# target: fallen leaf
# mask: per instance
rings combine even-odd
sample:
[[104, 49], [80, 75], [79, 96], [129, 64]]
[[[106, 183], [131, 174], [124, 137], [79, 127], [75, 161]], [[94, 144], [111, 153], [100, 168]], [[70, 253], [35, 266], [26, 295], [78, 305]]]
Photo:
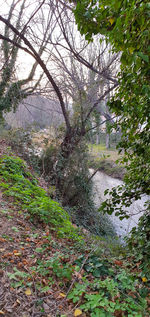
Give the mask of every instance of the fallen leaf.
[[76, 278], [81, 279], [82, 279], [82, 275], [78, 272], [75, 271], [74, 274], [76, 277]]
[[7, 240], [5, 239], [0, 237], [0, 242], [5, 242]]
[[147, 282], [148, 281], [146, 277], [143, 277], [142, 280], [143, 282]]
[[4, 313], [1, 309], [0, 311], [0, 314], [3, 315], [4, 315]]
[[79, 316], [83, 313], [82, 312], [80, 309], [76, 309], [74, 313], [74, 316], [77, 317], [75, 316]]
[[123, 317], [123, 311], [121, 310], [117, 310], [114, 312], [114, 316], [117, 317]]
[[122, 266], [123, 264], [123, 262], [118, 260], [115, 260], [114, 263], [115, 264], [119, 266]]
[[63, 293], [58, 294], [62, 297], [66, 297], [67, 296]]
[[25, 294], [28, 296], [30, 296], [32, 293], [30, 289], [28, 287], [25, 291]]
[[8, 257], [13, 255], [14, 254], [10, 252], [5, 254], [4, 253], [4, 257]]
[[18, 298], [16, 301], [19, 305], [20, 303], [19, 299]]

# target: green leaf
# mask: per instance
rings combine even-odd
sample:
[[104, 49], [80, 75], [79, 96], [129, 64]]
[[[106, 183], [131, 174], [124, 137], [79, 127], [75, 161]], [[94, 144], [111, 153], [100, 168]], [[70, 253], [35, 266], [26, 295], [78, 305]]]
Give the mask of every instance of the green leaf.
[[143, 52], [138, 52], [137, 54], [140, 58], [141, 56], [141, 60], [142, 58], [145, 62], [149, 63], [149, 56], [142, 53]]

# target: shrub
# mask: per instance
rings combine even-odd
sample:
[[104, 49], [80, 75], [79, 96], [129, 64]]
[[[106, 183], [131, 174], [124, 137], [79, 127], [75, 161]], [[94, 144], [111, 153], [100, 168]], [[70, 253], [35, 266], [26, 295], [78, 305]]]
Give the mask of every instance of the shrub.
[[[78, 230], [73, 227], [70, 221], [70, 218], [68, 214], [60, 205], [60, 204], [50, 199], [44, 189], [38, 186], [38, 183], [35, 177], [28, 171], [27, 166], [23, 160], [17, 157], [4, 156], [0, 160], [0, 178], [2, 181], [0, 184], [1, 188], [3, 188], [5, 195], [13, 197], [15, 203], [21, 203], [22, 207], [23, 208], [28, 211], [32, 218], [36, 217], [43, 222], [47, 224], [60, 235], [67, 238], [72, 238], [76, 240], [81, 240], [78, 234]], [[5, 186], [5, 184], [3, 181], [9, 182], [9, 188]]]

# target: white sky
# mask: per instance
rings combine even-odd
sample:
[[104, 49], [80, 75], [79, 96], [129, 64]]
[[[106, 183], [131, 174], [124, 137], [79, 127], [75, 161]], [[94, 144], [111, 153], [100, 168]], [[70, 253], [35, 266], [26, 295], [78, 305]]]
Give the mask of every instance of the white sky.
[[[42, 30], [46, 28], [47, 19], [50, 11], [51, 14], [52, 10], [49, 10], [48, 4], [43, 10], [43, 16], [40, 10], [40, 17], [38, 12], [34, 18], [35, 21], [34, 26], [32, 22], [29, 25], [29, 29], [30, 35], [33, 39], [38, 41], [38, 36], [39, 38]], [[17, 74], [20, 79], [25, 79], [28, 75], [34, 60], [30, 55], [20, 50], [19, 50], [17, 66]], [[38, 8], [39, 2], [38, 0], [26, 0], [26, 6], [25, 13], [23, 16], [23, 27], [25, 24], [36, 9]], [[0, 14], [7, 17], [13, 0], [0, 0]], [[54, 56], [52, 56], [48, 65], [48, 68], [53, 75], [54, 73], [55, 78], [58, 76], [62, 76], [59, 70], [55, 64], [55, 62], [52, 62]], [[74, 30], [73, 35], [75, 38], [75, 42], [76, 48], [80, 43], [79, 38], [81, 38], [76, 26], [74, 26]], [[17, 17], [18, 15], [19, 9], [23, 2], [23, 0], [15, 0], [15, 3], [17, 3], [14, 13]], [[68, 52], [59, 47], [59, 52], [61, 52], [64, 61], [66, 62], [67, 58], [65, 56]], [[53, 41], [57, 38], [59, 34], [59, 30], [58, 25], [53, 33]], [[38, 65], [36, 73], [36, 78], [38, 78], [42, 70]], [[84, 66], [84, 77], [88, 73], [88, 69]], [[4, 29], [4, 24], [0, 21], [0, 30]], [[103, 59], [108, 60], [108, 49]], [[87, 60], [90, 56], [89, 50], [86, 51]], [[66, 29], [73, 26], [70, 23], [69, 25], [65, 25]], [[64, 42], [62, 35], [61, 33], [61, 43], [65, 43]], [[50, 52], [53, 48], [53, 46], [49, 44]], [[38, 49], [38, 45], [35, 44], [34, 48]], [[97, 50], [95, 45], [95, 55], [97, 54], [96, 50]], [[80, 66], [78, 63], [79, 72], [80, 74]], [[44, 58], [46, 53], [41, 56]], [[58, 56], [55, 50], [55, 56]], [[25, 45], [22, 43], [23, 47]], [[48, 27], [48, 31], [50, 30]]]
[[[27, 53], [22, 50], [19, 50], [18, 54], [17, 63], [17, 76], [21, 79], [23, 79], [27, 77], [32, 66], [34, 61], [35, 61], [33, 57]], [[37, 7], [37, 1], [30, 0], [26, 0], [26, 6], [25, 13], [23, 16], [24, 21], [28, 21], [31, 15]], [[0, 15], [7, 18], [11, 5], [13, 1], [11, 0], [0, 0]], [[15, 9], [14, 14], [18, 14], [20, 7], [21, 4], [22, 6], [23, 0], [17, 1], [17, 0], [14, 2], [19, 2]], [[3, 30], [4, 26], [4, 25], [1, 21], [0, 23], [0, 30]], [[22, 42], [22, 46], [26, 46], [23, 44]]]

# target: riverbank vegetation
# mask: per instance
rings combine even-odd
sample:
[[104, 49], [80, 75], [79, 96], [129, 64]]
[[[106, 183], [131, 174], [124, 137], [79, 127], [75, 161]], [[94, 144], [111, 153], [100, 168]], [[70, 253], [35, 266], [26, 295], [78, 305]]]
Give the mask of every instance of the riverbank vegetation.
[[[101, 171], [110, 176], [123, 180], [125, 173], [125, 168], [122, 166], [124, 165], [119, 164], [119, 159], [121, 159], [121, 155], [118, 155], [118, 153], [116, 149], [114, 148], [106, 149], [106, 146], [103, 144], [95, 145], [97, 144], [90, 144], [89, 147], [90, 158], [89, 161], [89, 168], [93, 168], [96, 172], [96, 170]], [[118, 161], [118, 165], [117, 163]]]
[[111, 243], [106, 239], [93, 236], [87, 231], [72, 224], [68, 214], [58, 203], [50, 198], [45, 181], [41, 178], [37, 178], [30, 166], [24, 161], [15, 155], [3, 140], [0, 147], [1, 152], [0, 159], [0, 187], [1, 197], [0, 201], [1, 247], [0, 273], [1, 279], [1, 291], [0, 314], [8, 317], [17, 315], [22, 316], [82, 316], [149, 316], [149, 297], [150, 286], [147, 278], [139, 268], [139, 263], [134, 262], [134, 260], [121, 245]]
[[[150, 6], [147, 0], [143, 1], [134, 0], [130, 2], [112, 1], [102, 1], [100, 6], [97, 1], [77, 1], [75, 9], [76, 22], [81, 33], [84, 34], [87, 40], [91, 42], [96, 34], [100, 34], [106, 38], [108, 42], [112, 44], [114, 52], [121, 52], [120, 63], [121, 61], [120, 72], [118, 75], [119, 85], [118, 90], [109, 103], [109, 107], [118, 117], [118, 122], [122, 135], [118, 147], [120, 152], [125, 152], [121, 161], [125, 166], [127, 170], [124, 180], [124, 185], [113, 188], [110, 192], [110, 196], [102, 205], [100, 210], [109, 214], [114, 213], [121, 218], [129, 216], [123, 207], [127, 207], [131, 205], [133, 201], [140, 199], [143, 195], [147, 195], [147, 202], [144, 207], [145, 214], [141, 218], [139, 225], [139, 229], [133, 229], [130, 244], [133, 251], [138, 257], [140, 249], [141, 258], [145, 258], [146, 263], [150, 253], [150, 229], [149, 225], [150, 221], [150, 204], [148, 195], [150, 194], [150, 129], [149, 106], [150, 91], [149, 80], [149, 67], [150, 49], [148, 36], [150, 24], [149, 20], [150, 10]], [[149, 267], [149, 262], [146, 266]]]
[[[84, 270], [83, 280], [78, 277], [79, 284], [75, 290], [69, 283], [69, 293], [65, 287], [65, 295], [70, 293], [70, 299], [75, 303], [77, 299], [81, 305], [74, 314], [78, 316], [81, 310], [88, 316], [110, 315], [119, 316], [146, 316], [148, 303], [149, 287], [140, 292], [140, 282], [149, 284], [150, 258], [150, 206], [149, 199], [150, 159], [149, 80], [149, 64], [150, 48], [148, 44], [149, 26], [149, 4], [146, 0], [118, 1], [102, 0], [100, 6], [97, 0], [69, 1], [60, 0], [36, 1], [37, 7], [30, 0], [14, 1], [9, 4], [4, 3], [0, 17], [1, 63], [0, 90], [0, 120], [6, 127], [7, 113], [18, 111], [21, 101], [31, 116], [31, 122], [36, 126], [35, 114], [39, 127], [47, 122], [47, 115], [42, 116], [42, 95], [59, 116], [60, 120], [49, 121], [55, 133], [50, 140], [45, 140], [44, 150], [39, 161], [39, 147], [35, 153], [30, 133], [23, 130], [11, 131], [9, 141], [13, 151], [18, 147], [18, 152], [13, 155], [9, 152], [1, 158], [1, 177], [2, 199], [7, 197], [16, 206], [15, 215], [19, 210], [26, 213], [30, 223], [35, 217], [36, 225], [46, 225], [60, 239], [68, 239], [80, 244], [78, 230], [71, 222], [90, 230], [97, 236], [114, 235], [113, 228], [106, 230], [105, 215], [113, 213], [121, 219], [130, 217], [127, 208], [136, 200], [146, 197], [147, 201], [139, 212], [142, 215], [137, 228], [133, 228], [126, 241], [129, 257], [119, 265], [121, 272], [115, 272], [118, 277], [116, 282], [113, 272], [110, 281], [103, 271], [100, 284], [92, 278], [98, 272], [108, 267], [104, 260], [100, 268], [94, 253], [87, 256], [83, 251], [87, 264], [86, 270], [84, 260], [76, 264], [81, 275], [80, 268]], [[92, 177], [88, 168], [93, 166], [95, 170], [102, 169], [114, 176], [123, 169], [123, 184], [110, 190], [108, 199], [102, 203], [97, 213], [93, 200]], [[118, 167], [106, 156], [105, 160], [97, 158], [97, 154], [90, 158], [88, 143], [100, 144], [104, 134], [107, 151], [110, 147], [110, 135], [117, 140], [117, 148], [121, 156]], [[43, 176], [48, 192], [39, 188], [37, 179], [27, 171], [27, 165], [17, 157], [19, 155], [28, 162], [30, 168], [37, 172], [39, 177]], [[38, 111], [30, 111], [27, 97], [40, 96], [41, 109], [36, 103], [31, 106]], [[130, 278], [126, 279], [128, 264], [134, 286], [133, 293], [129, 295]], [[62, 263], [57, 263], [55, 271], [57, 277], [62, 276]], [[22, 273], [16, 273], [16, 267], [12, 279], [20, 277]], [[32, 306], [31, 316], [44, 312], [33, 312], [37, 308]], [[35, 297], [39, 287], [34, 287]], [[48, 262], [49, 267], [53, 269], [53, 264]], [[52, 112], [45, 112], [53, 118]], [[36, 284], [33, 278], [32, 288]], [[18, 256], [15, 248], [14, 257]], [[70, 262], [72, 267], [77, 262]], [[42, 258], [38, 257], [38, 265]], [[42, 275], [40, 266], [38, 273]], [[29, 290], [25, 295], [31, 292], [29, 283]], [[80, 293], [80, 283], [83, 287]], [[113, 268], [113, 261], [109, 260]], [[78, 299], [77, 293], [82, 295]], [[77, 24], [81, 35], [77, 30]]]

